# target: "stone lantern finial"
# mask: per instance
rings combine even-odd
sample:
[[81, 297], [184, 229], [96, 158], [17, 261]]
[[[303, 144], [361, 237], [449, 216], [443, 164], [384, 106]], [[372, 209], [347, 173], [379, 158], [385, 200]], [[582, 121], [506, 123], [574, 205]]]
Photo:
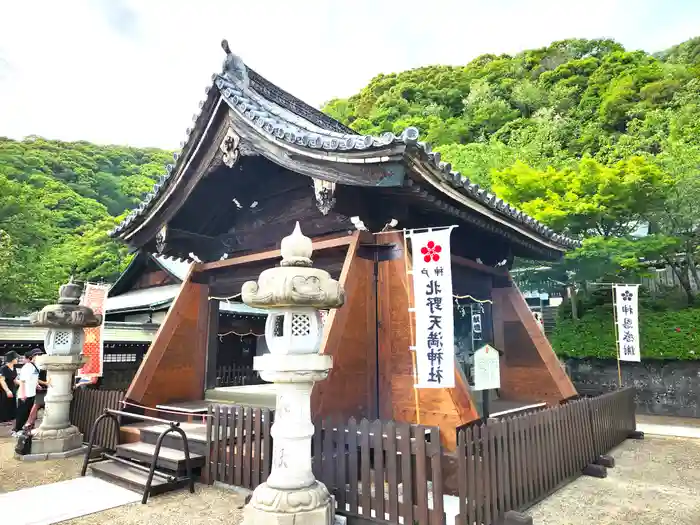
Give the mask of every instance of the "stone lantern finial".
[[302, 233], [299, 222], [297, 220], [295, 228], [292, 234], [282, 239], [281, 244], [281, 250], [282, 260], [280, 265], [284, 267], [289, 266], [300, 266], [309, 267], [312, 265], [311, 256], [313, 251], [313, 247], [311, 239], [307, 237]]

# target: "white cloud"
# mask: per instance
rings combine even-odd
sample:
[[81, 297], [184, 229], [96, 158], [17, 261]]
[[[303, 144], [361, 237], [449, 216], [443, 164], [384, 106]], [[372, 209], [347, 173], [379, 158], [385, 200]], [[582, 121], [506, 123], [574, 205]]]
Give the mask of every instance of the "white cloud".
[[[19, 138], [33, 133], [53, 138], [176, 148], [188, 126], [213, 72], [219, 71], [224, 55], [219, 44], [226, 37], [234, 50], [251, 67], [286, 90], [316, 106], [335, 96], [347, 96], [362, 88], [373, 75], [435, 63], [465, 63], [483, 53], [516, 52], [570, 37], [613, 37], [629, 48], [662, 49], [693, 36], [700, 24], [700, 6], [678, 2], [673, 10], [650, 0], [590, 0], [585, 4], [546, 0], [480, 2], [460, 0], [434, 0], [403, 4], [402, 10], [389, 0], [355, 0], [349, 3], [325, 0], [240, 2], [232, 0], [63, 0], [8, 3], [0, 20], [0, 134]], [[563, 5], [576, 5], [577, 9], [564, 9]]]

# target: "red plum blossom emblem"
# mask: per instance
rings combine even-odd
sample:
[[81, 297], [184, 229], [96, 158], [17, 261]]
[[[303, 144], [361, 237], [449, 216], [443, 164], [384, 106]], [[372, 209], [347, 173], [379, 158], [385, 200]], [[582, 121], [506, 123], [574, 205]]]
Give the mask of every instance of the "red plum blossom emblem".
[[425, 257], [423, 257], [425, 262], [428, 263], [432, 261], [437, 262], [440, 258], [440, 254], [442, 250], [442, 247], [432, 241], [429, 241], [426, 246], [421, 248], [421, 254]]

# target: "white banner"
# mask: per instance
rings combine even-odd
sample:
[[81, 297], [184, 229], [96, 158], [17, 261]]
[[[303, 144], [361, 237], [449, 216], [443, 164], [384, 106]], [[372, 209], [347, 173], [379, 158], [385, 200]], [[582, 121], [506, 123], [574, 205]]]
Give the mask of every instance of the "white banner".
[[617, 327], [619, 359], [622, 361], [628, 361], [641, 362], [639, 331], [638, 298], [639, 285], [613, 285], [613, 292], [615, 295], [615, 303], [616, 309], [615, 314]]
[[417, 376], [416, 388], [453, 388], [455, 384], [455, 364], [453, 306], [450, 241], [450, 235], [453, 227], [431, 231], [416, 233], [409, 231], [405, 234], [411, 241], [413, 268], [414, 302], [416, 329], [416, 341], [415, 345]]

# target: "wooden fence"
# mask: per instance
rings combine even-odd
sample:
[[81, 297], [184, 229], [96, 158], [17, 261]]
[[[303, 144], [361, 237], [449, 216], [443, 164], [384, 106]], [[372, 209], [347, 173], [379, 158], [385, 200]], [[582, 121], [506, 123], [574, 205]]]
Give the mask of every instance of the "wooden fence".
[[217, 368], [216, 386], [219, 387], [234, 386], [253, 385], [266, 383], [260, 377], [258, 373], [251, 367], [222, 366]]
[[636, 427], [635, 410], [635, 388], [627, 388], [610, 392], [599, 396], [586, 399], [589, 407], [594, 451], [596, 455], [606, 454], [611, 449], [623, 442]]
[[[346, 423], [327, 420], [316, 422], [312, 446], [314, 474], [334, 495], [339, 513], [378, 523], [429, 525], [489, 525], [498, 523], [509, 510], [525, 510], [580, 474], [585, 467], [622, 442], [635, 430], [634, 388], [613, 391], [597, 398], [584, 398], [536, 412], [474, 425], [459, 430], [457, 451], [448, 454], [441, 449], [439, 429], [403, 423], [349, 419]], [[207, 433], [211, 448], [207, 461], [207, 479], [252, 489], [267, 479], [271, 467], [272, 442], [270, 431], [273, 415], [272, 411], [236, 406], [215, 405], [210, 408]], [[445, 517], [442, 498], [449, 493], [459, 497], [459, 513], [454, 519]], [[448, 488], [443, 466], [456, 464], [456, 482]]]
[[359, 424], [352, 418], [346, 423], [338, 423], [329, 419], [317, 423], [313, 443], [313, 467], [316, 478], [322, 481], [335, 497], [338, 510], [345, 515], [384, 520], [394, 523], [429, 525], [440, 525], [444, 524], [442, 489], [442, 456], [439, 429], [403, 423], [361, 420]]
[[[82, 433], [86, 442], [89, 438], [94, 421], [103, 413], [106, 408], [118, 410], [122, 409], [121, 402], [124, 398], [124, 390], [98, 390], [82, 388], [76, 388], [73, 393], [73, 398], [70, 408], [70, 420]], [[95, 441], [96, 446], [113, 450], [116, 446], [114, 428], [114, 423], [110, 421], [102, 425]]]
[[205, 478], [210, 483], [217, 481], [249, 489], [253, 489], [266, 480], [271, 469], [272, 443], [270, 430], [274, 415], [270, 410], [232, 405], [210, 405], [207, 421], [207, 441], [210, 445], [205, 468]]

